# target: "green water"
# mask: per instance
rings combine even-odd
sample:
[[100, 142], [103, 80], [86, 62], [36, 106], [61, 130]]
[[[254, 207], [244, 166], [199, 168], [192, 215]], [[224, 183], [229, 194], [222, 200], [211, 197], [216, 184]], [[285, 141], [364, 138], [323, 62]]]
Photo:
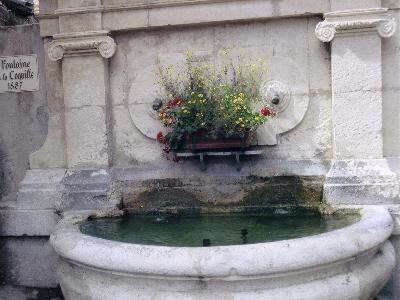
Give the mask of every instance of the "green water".
[[313, 214], [292, 216], [286, 215], [213, 215], [160, 217], [154, 216], [128, 216], [117, 218], [91, 220], [81, 224], [80, 228], [83, 233], [96, 237], [130, 243], [150, 245], [179, 246], [194, 247], [206, 245], [216, 246], [223, 245], [233, 245], [275, 241], [297, 238], [321, 233], [341, 228], [357, 221], [358, 217], [354, 215], [336, 217]]

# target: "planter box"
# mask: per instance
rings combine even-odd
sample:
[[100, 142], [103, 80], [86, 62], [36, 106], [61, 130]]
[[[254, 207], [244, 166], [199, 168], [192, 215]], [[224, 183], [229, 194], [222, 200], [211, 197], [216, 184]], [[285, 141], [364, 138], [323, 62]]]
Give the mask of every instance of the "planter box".
[[227, 138], [222, 138], [212, 139], [203, 135], [193, 135], [187, 137], [186, 144], [186, 149], [193, 151], [210, 150], [233, 149], [242, 149], [250, 147], [250, 137], [241, 138], [237, 137]]

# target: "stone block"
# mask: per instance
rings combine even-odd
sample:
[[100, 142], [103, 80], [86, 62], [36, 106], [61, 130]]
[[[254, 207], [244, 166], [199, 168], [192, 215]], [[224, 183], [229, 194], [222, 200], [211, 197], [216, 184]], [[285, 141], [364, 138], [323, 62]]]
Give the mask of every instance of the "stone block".
[[340, 204], [355, 204], [359, 205], [384, 204], [397, 203], [399, 194], [399, 184], [397, 175], [391, 170], [386, 159], [368, 159], [366, 160], [348, 160], [334, 161], [329, 172], [327, 173], [324, 188], [324, 198], [327, 203], [335, 205]]
[[321, 21], [319, 18], [308, 18], [308, 63], [309, 67], [308, 71], [309, 77], [310, 91], [318, 94], [323, 92], [327, 92], [331, 93], [331, 85], [332, 81], [331, 76], [331, 56], [330, 52], [329, 45], [322, 43], [316, 38], [315, 33], [315, 28], [317, 23]]
[[19, 286], [7, 285], [2, 285], [0, 288], [0, 299], [24, 300], [59, 300], [63, 299], [62, 294], [60, 288], [40, 288]]
[[383, 92], [383, 148], [384, 156], [389, 157], [394, 157], [400, 155], [400, 109], [398, 99], [399, 101], [400, 87], [395, 89], [385, 89]]
[[60, 114], [54, 114], [49, 116], [48, 127], [48, 132], [45, 143], [41, 147], [39, 150], [33, 153], [29, 156], [29, 160], [31, 169], [61, 168], [66, 166], [65, 138], [64, 127], [64, 116]]
[[[46, 89], [48, 113], [48, 122], [46, 142], [36, 151], [30, 155], [30, 169], [62, 168], [66, 166], [65, 136], [64, 113], [65, 109], [62, 88], [62, 75], [61, 64], [51, 61], [46, 54], [45, 58], [46, 80], [47, 89]], [[47, 50], [51, 40], [47, 39], [43, 39], [45, 50]]]
[[65, 115], [67, 150], [68, 167], [81, 167], [104, 166], [108, 165], [108, 148], [107, 139], [106, 118], [104, 108], [96, 106], [92, 106], [90, 107], [82, 107], [78, 109], [72, 109], [66, 112]]
[[381, 7], [381, 0], [354, 0], [350, 1], [346, 0], [332, 0], [331, 3], [331, 11], [338, 11], [354, 9], [361, 9], [376, 8]]
[[[304, 118], [294, 129], [279, 136], [277, 146], [266, 151], [266, 157], [270, 159], [275, 158], [290, 160], [299, 160], [307, 158], [317, 160], [323, 160], [330, 159], [332, 154], [332, 146], [331, 142], [332, 138], [332, 126], [331, 103], [331, 97], [329, 92], [321, 93], [314, 93], [310, 95], [310, 103]], [[292, 146], [296, 144], [296, 148]], [[303, 142], [307, 140], [307, 143]]]
[[383, 83], [383, 88], [386, 90], [400, 89], [400, 79], [399, 81], [400, 75], [400, 46], [399, 44], [399, 49], [397, 53], [384, 53], [382, 56], [382, 61]]
[[16, 209], [34, 210], [38, 209], [43, 210], [53, 210], [55, 201], [61, 197], [63, 187], [61, 183], [65, 175], [65, 170], [60, 169], [58, 170], [28, 170], [24, 179], [21, 183], [20, 186], [16, 203], [12, 207]]
[[140, 163], [152, 162], [160, 160], [162, 155], [162, 146], [155, 141], [147, 138], [142, 135], [135, 126], [130, 117], [130, 112], [126, 110], [125, 106], [114, 106], [113, 109], [114, 122], [113, 127], [115, 141], [114, 148], [115, 152], [113, 157], [115, 165], [121, 166], [126, 165], [134, 165]]
[[58, 1], [50, 0], [43, 0], [39, 1], [39, 10], [41, 14], [49, 14], [54, 13], [54, 12], [58, 7]]
[[375, 33], [370, 34], [356, 35], [342, 35], [336, 36], [332, 43], [332, 56], [331, 60], [332, 66], [332, 89], [333, 93], [339, 93], [359, 91], [373, 91], [375, 90], [380, 91], [382, 88], [382, 78], [381, 43], [381, 37]]
[[330, 163], [327, 159], [326, 161], [322, 160], [296, 159], [298, 160], [276, 159], [267, 159], [269, 158], [255, 161], [251, 168], [251, 175], [256, 176], [262, 177], [267, 176], [286, 176], [295, 174], [301, 176], [325, 176], [330, 167]]
[[2, 209], [0, 212], [0, 236], [46, 236], [50, 235], [53, 230], [58, 218], [53, 209]]
[[222, 47], [233, 48], [246, 48], [252, 46], [258, 46], [258, 47], [267, 45], [267, 29], [268, 23], [262, 22], [252, 22], [247, 24], [243, 24], [239, 27], [237, 24], [233, 24], [219, 25], [214, 27], [215, 35], [215, 43], [218, 48], [224, 48]]
[[339, 159], [364, 158], [381, 158], [383, 154], [382, 123], [382, 103], [381, 105], [382, 93], [379, 91], [357, 91], [355, 92], [342, 93], [333, 95], [333, 128], [334, 150], [334, 156]]
[[94, 12], [96, 13], [89, 13], [73, 15], [74, 14], [68, 15], [59, 15], [59, 25], [60, 33], [80, 32], [102, 30], [102, 17], [101, 13]]
[[0, 280], [1, 284], [8, 284], [18, 286], [56, 288], [58, 283], [56, 277], [56, 269], [58, 261], [58, 257], [48, 242], [48, 237], [0, 237]]
[[267, 47], [272, 49], [273, 56], [278, 56], [290, 58], [302, 56], [307, 57], [308, 49], [308, 30], [307, 26], [308, 22], [307, 18], [294, 18], [290, 19], [285, 19], [269, 20], [267, 23]]
[[79, 1], [73, 0], [59, 0], [59, 8], [67, 8], [94, 7], [101, 5], [101, 0], [77, 0]]
[[136, 10], [110, 11], [103, 14], [103, 27], [108, 28], [114, 30], [122, 30], [131, 29], [146, 28], [148, 25], [148, 11], [143, 9], [144, 10]]
[[120, 205], [118, 194], [113, 194], [111, 183], [111, 178], [108, 170], [100, 169], [98, 170], [85, 170], [75, 171], [69, 170], [63, 180], [64, 189], [63, 191], [63, 195], [55, 204], [57, 211], [62, 212], [70, 210], [92, 210], [112, 208], [116, 208]]
[[91, 56], [79, 56], [64, 58], [63, 61], [63, 78], [64, 100], [66, 109], [73, 108], [77, 108], [85, 106], [105, 106], [106, 102], [105, 97], [105, 66], [106, 62], [101, 56], [97, 55]]
[[48, 17], [44, 18], [41, 18], [39, 22], [40, 24], [40, 35], [43, 37], [50, 37], [54, 35], [59, 33], [59, 23], [58, 18]]
[[279, 15], [286, 16], [295, 15], [306, 16], [317, 13], [324, 13], [330, 11], [330, 5], [329, 1], [323, 0], [308, 0], [296, 1], [294, 2], [290, 0], [282, 0], [278, 2], [275, 2], [272, 0], [274, 7], [274, 16], [281, 16]]
[[382, 7], [385, 7], [393, 9], [398, 8], [400, 8], [400, 2], [397, 0], [382, 0]]
[[176, 6], [156, 8], [149, 10], [149, 26], [161, 26], [165, 25], [192, 24], [201, 23], [220, 22], [230, 20], [236, 20], [252, 18], [265, 17], [265, 12], [273, 12], [273, 7], [271, 2], [264, 1], [260, 2], [251, 1], [251, 3], [246, 2], [237, 2], [235, 3], [229, 2], [206, 4], [200, 4], [195, 6]]

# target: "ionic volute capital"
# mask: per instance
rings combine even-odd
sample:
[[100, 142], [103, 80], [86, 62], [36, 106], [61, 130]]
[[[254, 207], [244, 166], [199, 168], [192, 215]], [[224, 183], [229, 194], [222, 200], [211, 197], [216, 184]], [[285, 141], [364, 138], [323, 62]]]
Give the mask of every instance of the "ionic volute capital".
[[353, 10], [338, 12], [333, 12], [324, 14], [325, 20], [317, 24], [315, 31], [315, 33], [318, 39], [323, 42], [330, 42], [338, 34], [358, 33], [375, 31], [383, 38], [389, 38], [396, 32], [396, 21], [394, 17], [388, 13], [388, 9], [384, 8], [376, 8], [378, 9], [358, 10]]
[[107, 58], [111, 58], [114, 54], [116, 50], [116, 44], [113, 38], [107, 35], [109, 33], [105, 31], [99, 31], [97, 32], [89, 32], [69, 34], [56, 35], [53, 42], [49, 45], [48, 52], [49, 58], [54, 61], [60, 60], [66, 55], [77, 55], [98, 52], [102, 57]]

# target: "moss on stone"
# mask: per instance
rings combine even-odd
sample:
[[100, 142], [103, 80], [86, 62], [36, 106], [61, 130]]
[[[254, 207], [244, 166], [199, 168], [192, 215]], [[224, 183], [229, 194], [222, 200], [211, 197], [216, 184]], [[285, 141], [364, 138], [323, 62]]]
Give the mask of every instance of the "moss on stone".
[[200, 202], [196, 195], [183, 189], [179, 188], [157, 188], [155, 189], [145, 190], [132, 200], [134, 201], [129, 201], [129, 208], [134, 211], [150, 212], [159, 211], [170, 211], [173, 213], [179, 213], [188, 212], [200, 207]]
[[288, 177], [265, 178], [267, 179], [258, 178], [254, 179], [258, 182], [263, 181], [263, 184], [257, 184], [249, 190], [243, 198], [242, 205], [255, 206], [281, 205], [298, 206], [318, 206], [322, 203], [323, 195], [322, 191], [323, 187], [323, 182], [306, 180], [303, 178], [295, 176], [291, 176]]

